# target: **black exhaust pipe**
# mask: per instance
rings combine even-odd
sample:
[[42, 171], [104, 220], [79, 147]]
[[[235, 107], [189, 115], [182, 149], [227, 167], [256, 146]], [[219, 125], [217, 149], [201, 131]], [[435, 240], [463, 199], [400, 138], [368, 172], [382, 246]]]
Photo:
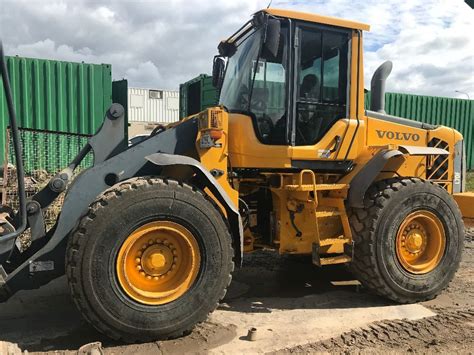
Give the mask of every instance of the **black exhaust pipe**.
[[370, 110], [376, 112], [385, 114], [385, 83], [387, 78], [390, 74], [392, 70], [393, 65], [391, 61], [386, 61], [378, 67], [376, 71], [375, 71], [371, 80], [371, 95]]

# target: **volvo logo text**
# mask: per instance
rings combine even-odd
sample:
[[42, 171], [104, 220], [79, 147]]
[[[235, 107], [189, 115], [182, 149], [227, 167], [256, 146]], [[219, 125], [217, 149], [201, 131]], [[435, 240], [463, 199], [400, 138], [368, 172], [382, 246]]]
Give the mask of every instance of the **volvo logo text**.
[[377, 134], [379, 138], [384, 138], [396, 140], [402, 140], [409, 141], [407, 140], [419, 141], [420, 137], [420, 135], [416, 133], [399, 132], [376, 130]]

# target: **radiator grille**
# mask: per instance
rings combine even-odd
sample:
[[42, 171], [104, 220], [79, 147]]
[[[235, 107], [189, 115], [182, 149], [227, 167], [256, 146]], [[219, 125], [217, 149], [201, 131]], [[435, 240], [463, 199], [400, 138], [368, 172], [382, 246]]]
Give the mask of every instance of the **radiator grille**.
[[[449, 155], [437, 155], [432, 157], [432, 163], [428, 165], [427, 174], [427, 180], [448, 180]], [[429, 147], [433, 147], [443, 149], [449, 152], [449, 144], [446, 142], [437, 138], [432, 138], [428, 144]]]

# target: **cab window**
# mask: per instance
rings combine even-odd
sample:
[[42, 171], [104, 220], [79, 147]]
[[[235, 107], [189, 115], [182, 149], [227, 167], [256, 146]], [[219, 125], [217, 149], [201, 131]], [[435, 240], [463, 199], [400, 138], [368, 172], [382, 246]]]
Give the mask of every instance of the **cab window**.
[[314, 28], [298, 27], [299, 44], [296, 97], [296, 106], [295, 141], [296, 145], [312, 145], [318, 142], [337, 120], [345, 117], [347, 110], [347, 86], [349, 33], [332, 31]]
[[279, 49], [275, 56], [262, 50], [257, 62], [253, 67], [252, 75], [254, 79], [252, 88], [250, 106], [250, 111], [254, 115], [256, 132], [259, 139], [266, 144], [287, 145], [286, 133], [287, 129], [286, 100], [287, 84], [287, 30], [285, 25], [283, 24], [280, 36]]

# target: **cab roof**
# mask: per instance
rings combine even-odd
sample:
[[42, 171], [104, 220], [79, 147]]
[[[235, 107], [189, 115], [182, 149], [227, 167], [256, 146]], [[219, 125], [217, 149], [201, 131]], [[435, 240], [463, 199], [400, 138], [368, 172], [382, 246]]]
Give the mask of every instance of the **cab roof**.
[[297, 11], [288, 10], [272, 8], [267, 8], [262, 11], [274, 16], [287, 18], [305, 21], [314, 23], [318, 23], [340, 27], [368, 31], [370, 30], [370, 26], [367, 24], [333, 17], [325, 16]]

